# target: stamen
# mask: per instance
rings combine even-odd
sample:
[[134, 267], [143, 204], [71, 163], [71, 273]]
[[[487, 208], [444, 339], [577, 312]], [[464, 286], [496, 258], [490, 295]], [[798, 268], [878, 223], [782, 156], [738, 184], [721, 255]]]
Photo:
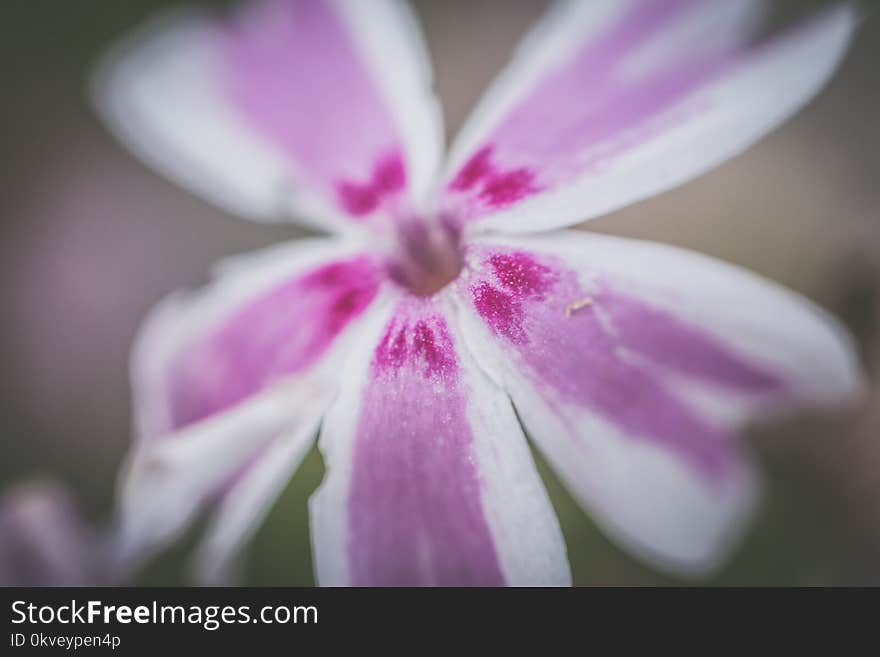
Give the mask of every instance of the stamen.
[[432, 296], [457, 278], [463, 266], [460, 229], [457, 223], [447, 217], [430, 220], [420, 217], [410, 217], [398, 221], [398, 231], [397, 250], [389, 260], [388, 271], [393, 280], [417, 296]]

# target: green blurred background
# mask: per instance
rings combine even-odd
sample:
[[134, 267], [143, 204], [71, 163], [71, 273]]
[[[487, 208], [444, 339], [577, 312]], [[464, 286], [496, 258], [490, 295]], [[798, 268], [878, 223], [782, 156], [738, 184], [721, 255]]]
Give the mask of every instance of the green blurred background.
[[[298, 229], [257, 226], [226, 215], [149, 171], [114, 142], [96, 120], [87, 102], [86, 87], [91, 64], [112, 39], [162, 9], [183, 3], [157, 0], [4, 0], [0, 60], [2, 74], [0, 212], [0, 359], [0, 488], [33, 475], [55, 476], [73, 487], [87, 516], [98, 524], [108, 521], [117, 467], [129, 444], [131, 418], [126, 359], [134, 331], [152, 304], [175, 287], [202, 285], [211, 263], [219, 257], [303, 235]], [[880, 243], [880, 93], [877, 83], [879, 20], [866, 21], [838, 75], [821, 97], [797, 118], [744, 155], [684, 187], [589, 224], [590, 229], [690, 247], [745, 266], [806, 294], [843, 318], [858, 336], [869, 370], [876, 361]], [[863, 405], [828, 414], [792, 418], [752, 429], [748, 437], [766, 480], [767, 500], [739, 552], [711, 584], [880, 584], [880, 392]], [[449, 135], [453, 134], [520, 37], [548, 4], [543, 0], [421, 0], [414, 3], [432, 52]], [[323, 476], [321, 457], [313, 450], [272, 511], [247, 557], [244, 584], [313, 584], [306, 501]], [[565, 533], [576, 583], [596, 586], [676, 583], [638, 564], [607, 542], [542, 464], [542, 470]], [[185, 582], [182, 562], [191, 537], [148, 568], [139, 581], [154, 584]], [[782, 23], [805, 4], [782, 2], [776, 15]]]

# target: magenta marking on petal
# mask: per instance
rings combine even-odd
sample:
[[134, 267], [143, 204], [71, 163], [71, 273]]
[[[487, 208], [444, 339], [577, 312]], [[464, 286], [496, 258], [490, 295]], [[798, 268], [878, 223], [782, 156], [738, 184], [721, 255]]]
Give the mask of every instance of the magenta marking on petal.
[[353, 584], [360, 585], [503, 585], [504, 580], [482, 506], [480, 481], [472, 453], [474, 439], [467, 416], [467, 401], [462, 388], [455, 346], [443, 316], [417, 304], [403, 304], [397, 309], [377, 347], [373, 359], [355, 439], [353, 474], [348, 498], [349, 554]]
[[748, 56], [744, 44], [719, 44], [706, 52], [658, 56], [653, 64], [637, 74], [625, 71], [625, 61], [668, 27], [702, 5], [698, 0], [672, 0], [662, 3], [637, 3], [602, 33], [575, 49], [568, 61], [547, 72], [487, 137], [447, 186], [448, 192], [462, 198], [451, 205], [472, 221], [492, 211], [505, 208], [539, 192], [551, 190], [597, 170], [656, 136], [659, 132], [686, 119], [706, 107], [689, 107], [685, 101]]
[[375, 353], [374, 366], [383, 372], [392, 374], [402, 368], [404, 364], [414, 365], [419, 363], [425, 376], [446, 375], [454, 372], [456, 367], [454, 351], [450, 351], [451, 341], [443, 319], [439, 316], [433, 316], [426, 319], [419, 319], [411, 324], [405, 321], [391, 321]]
[[343, 210], [359, 218], [377, 209], [383, 197], [402, 191], [406, 182], [405, 162], [400, 156], [400, 140], [393, 117], [357, 45], [332, 3], [321, 0], [265, 0], [250, 4], [233, 23], [218, 28], [219, 67], [229, 98], [250, 126], [288, 157], [306, 181], [335, 200]]
[[523, 328], [523, 311], [521, 303], [510, 294], [495, 287], [484, 281], [472, 288], [473, 302], [478, 312], [488, 323], [494, 332], [503, 336], [512, 342], [520, 344], [526, 342], [527, 338]]
[[622, 343], [635, 352], [645, 356], [657, 363], [685, 375], [732, 388], [757, 392], [784, 392], [787, 386], [784, 380], [776, 374], [749, 364], [723, 348], [700, 331], [683, 323], [668, 313], [619, 295], [600, 292], [596, 297], [596, 302], [609, 316]]
[[543, 189], [536, 182], [535, 172], [525, 167], [502, 170], [492, 163], [492, 146], [486, 146], [481, 149], [467, 161], [449, 185], [449, 189], [459, 192], [475, 189], [483, 207], [501, 209]]
[[337, 183], [337, 193], [340, 204], [345, 211], [356, 217], [361, 217], [371, 213], [379, 206], [379, 199], [371, 186], [364, 186], [346, 182]]
[[404, 322], [399, 326], [393, 322], [388, 325], [386, 332], [379, 345], [376, 352], [374, 366], [387, 371], [394, 371], [402, 367], [408, 355], [407, 339], [408, 329], [408, 325]]
[[384, 200], [395, 197], [406, 186], [406, 175], [402, 156], [397, 152], [393, 152], [380, 160], [374, 167], [371, 179], [365, 183], [357, 183], [345, 180], [336, 183], [336, 190], [341, 206], [350, 214], [356, 217], [361, 217], [371, 213], [377, 209]]
[[[785, 386], [778, 377], [736, 356], [712, 336], [649, 305], [601, 285], [591, 292], [583, 289], [576, 274], [556, 260], [519, 251], [488, 250], [479, 256], [487, 266], [484, 275], [469, 286], [474, 307], [495, 334], [503, 339], [543, 393], [596, 412], [630, 436], [658, 442], [681, 454], [687, 461], [709, 475], [723, 474], [732, 462], [732, 438], [727, 431], [700, 416], [661, 374], [664, 369], [701, 381], [725, 387], [734, 393], [754, 394], [783, 392]], [[642, 363], [627, 355], [627, 351], [642, 357]]]
[[379, 161], [374, 170], [373, 177], [373, 184], [374, 188], [386, 194], [391, 194], [403, 190], [406, 184], [406, 173], [403, 159], [399, 152], [394, 152], [383, 159]]
[[491, 146], [485, 146], [474, 154], [464, 165], [449, 185], [451, 189], [458, 191], [465, 191], [471, 189], [478, 183], [486, 179], [492, 171], [492, 167], [490, 161], [492, 149]]
[[256, 299], [209, 333], [183, 349], [170, 371], [169, 400], [173, 429], [177, 429], [225, 410], [253, 395], [281, 377], [303, 371], [311, 366], [325, 353], [336, 338], [372, 301], [378, 290], [380, 278], [376, 264], [365, 255], [347, 260], [327, 264], [297, 277]]
[[524, 329], [524, 312], [522, 302], [528, 299], [543, 299], [545, 294], [554, 286], [559, 278], [555, 271], [526, 254], [521, 252], [492, 253], [488, 259], [499, 287], [493, 285], [483, 280], [472, 288], [473, 301], [478, 311], [489, 324], [493, 331], [518, 344], [528, 343], [528, 336]]
[[435, 330], [424, 320], [420, 320], [413, 326], [413, 351], [416, 356], [425, 360], [425, 376], [446, 375], [454, 370], [455, 364], [451, 341], [446, 331], [445, 323], [439, 326], [439, 334], [435, 334]]
[[540, 298], [553, 287], [558, 280], [558, 276], [554, 270], [539, 262], [529, 255], [522, 252], [510, 252], [506, 253], [495, 253], [490, 256], [489, 261], [499, 282], [518, 298]]
[[498, 209], [508, 206], [524, 198], [537, 192], [541, 189], [534, 181], [535, 176], [533, 172], [523, 167], [504, 173], [495, 174], [486, 181], [480, 193], [480, 198], [490, 207]]

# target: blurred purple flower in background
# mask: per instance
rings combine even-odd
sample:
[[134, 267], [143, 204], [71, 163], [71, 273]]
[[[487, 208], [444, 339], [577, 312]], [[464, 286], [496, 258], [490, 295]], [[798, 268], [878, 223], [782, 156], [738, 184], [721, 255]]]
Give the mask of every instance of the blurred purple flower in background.
[[117, 549], [122, 564], [137, 563], [179, 536], [200, 511], [213, 509], [195, 560], [202, 581], [220, 580], [318, 434], [329, 472], [311, 502], [312, 540], [320, 584], [567, 584], [570, 578], [563, 538], [517, 418], [575, 497], [613, 538], [655, 565], [690, 575], [711, 571], [730, 551], [756, 501], [757, 482], [736, 436], [746, 419], [774, 408], [847, 399], [860, 387], [858, 364], [844, 329], [809, 302], [745, 271], [678, 248], [585, 233], [545, 232], [604, 214], [687, 181], [737, 154], [788, 117], [818, 92], [843, 56], [856, 20], [848, 5], [834, 6], [766, 41], [752, 39], [767, 4], [755, 0], [561, 3], [536, 27], [474, 112], [442, 164], [443, 136], [427, 58], [415, 21], [402, 3], [266, 0], [247, 4], [229, 20], [195, 13], [172, 15], [126, 41], [111, 54], [97, 77], [97, 102], [116, 135], [157, 168], [225, 207], [260, 222], [302, 219], [336, 237], [297, 242], [224, 263], [205, 292], [173, 294], [147, 320], [133, 357], [138, 437], [123, 478]]
[[65, 488], [55, 482], [40, 480], [32, 480], [11, 487], [0, 496], [0, 586], [85, 586], [98, 584], [100, 553], [97, 535], [82, 521], [78, 509]]

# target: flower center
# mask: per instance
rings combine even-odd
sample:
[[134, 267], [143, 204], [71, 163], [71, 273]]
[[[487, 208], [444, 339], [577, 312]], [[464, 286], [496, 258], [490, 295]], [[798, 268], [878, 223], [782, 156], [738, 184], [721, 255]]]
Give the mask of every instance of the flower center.
[[461, 245], [461, 229], [446, 216], [431, 221], [421, 217], [401, 219], [397, 226], [397, 239], [395, 251], [391, 256], [388, 266], [388, 274], [394, 281], [414, 294], [420, 296], [431, 296], [456, 279], [464, 266]]

